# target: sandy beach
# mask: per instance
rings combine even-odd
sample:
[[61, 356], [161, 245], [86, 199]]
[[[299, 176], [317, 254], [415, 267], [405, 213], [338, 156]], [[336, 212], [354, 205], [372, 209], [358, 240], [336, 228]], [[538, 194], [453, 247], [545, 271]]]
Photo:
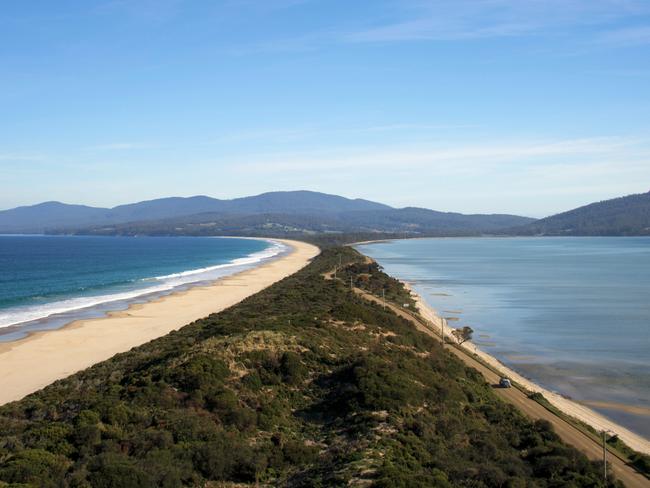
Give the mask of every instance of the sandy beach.
[[111, 313], [103, 318], [75, 321], [58, 330], [38, 332], [18, 341], [0, 344], [0, 405], [19, 399], [52, 383], [113, 356], [166, 334], [196, 320], [225, 309], [256, 293], [304, 267], [320, 250], [316, 247], [306, 243], [277, 239], [292, 248], [288, 253], [255, 268], [223, 278], [207, 286], [198, 286], [142, 304], [136, 304], [123, 311]]
[[[586, 406], [543, 388], [504, 365], [494, 357], [486, 353], [470, 342], [466, 342], [461, 347], [474, 354], [497, 371], [503, 376], [507, 376], [530, 392], [540, 392], [554, 406], [564, 413], [589, 425], [599, 431], [607, 431], [615, 433], [629, 446], [639, 452], [650, 454], [650, 441], [617, 424]], [[442, 325], [442, 319], [407, 283], [406, 285], [416, 301], [419, 313], [439, 331]], [[445, 329], [445, 335], [449, 341], [455, 342], [455, 338], [450, 334], [453, 326], [447, 325]]]

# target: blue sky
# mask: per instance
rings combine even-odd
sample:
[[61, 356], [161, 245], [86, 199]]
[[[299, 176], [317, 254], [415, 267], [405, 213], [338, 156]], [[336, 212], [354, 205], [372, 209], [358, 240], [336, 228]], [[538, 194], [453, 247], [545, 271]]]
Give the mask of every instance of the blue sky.
[[4, 2], [0, 19], [0, 209], [47, 200], [107, 206], [164, 196], [205, 194], [225, 199], [275, 190], [308, 189], [376, 200], [397, 206], [409, 205], [465, 212], [506, 212], [542, 216], [594, 201], [650, 189], [650, 2], [646, 0], [389, 0], [358, 1], [318, 0], [106, 0], [60, 1]]

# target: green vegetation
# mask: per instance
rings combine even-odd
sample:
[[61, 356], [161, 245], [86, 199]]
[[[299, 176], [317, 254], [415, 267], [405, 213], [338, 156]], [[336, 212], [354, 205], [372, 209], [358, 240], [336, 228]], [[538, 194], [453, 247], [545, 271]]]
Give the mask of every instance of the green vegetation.
[[456, 339], [459, 345], [461, 345], [465, 342], [471, 340], [474, 332], [472, 328], [465, 325], [464, 327], [452, 330], [452, 334]]
[[217, 481], [244, 485], [304, 487], [347, 486], [406, 487], [602, 487], [601, 467], [561, 441], [546, 422], [530, 422], [513, 407], [499, 400], [477, 371], [468, 368], [430, 337], [416, 331], [407, 321], [349, 291], [344, 282], [323, 277], [342, 261], [340, 272], [373, 291], [382, 290], [401, 301], [409, 294], [352, 248], [328, 249], [305, 269], [237, 305], [58, 382], [18, 402], [0, 408], [0, 486], [87, 487], [219, 486]]
[[590, 204], [585, 206], [542, 219], [523, 226], [514, 227], [507, 232], [513, 235], [548, 235], [559, 236], [563, 235], [578, 236], [645, 236], [650, 235], [650, 192], [642, 194], [637, 194]]
[[[650, 456], [636, 451], [631, 448], [626, 444], [616, 435], [611, 436], [607, 435], [607, 439], [608, 451], [613, 453], [618, 457], [624, 460], [637, 471], [650, 479]], [[598, 431], [591, 426], [575, 418], [564, 413], [548, 401], [548, 399], [538, 392], [528, 394], [528, 397], [538, 403], [558, 417], [563, 419], [574, 426], [595, 441], [600, 442], [602, 438], [602, 431]]]
[[607, 443], [610, 447], [622, 454], [622, 457], [626, 458], [635, 469], [650, 479], [650, 456], [633, 450], [627, 445], [616, 435], [608, 438]]
[[385, 300], [391, 302], [407, 307], [414, 311], [416, 310], [415, 301], [408, 290], [406, 290], [400, 281], [382, 272], [382, 268], [374, 261], [369, 258], [365, 258], [362, 262], [351, 263], [337, 270], [337, 276], [346, 284], [350, 283], [351, 279], [354, 287], [359, 288]]

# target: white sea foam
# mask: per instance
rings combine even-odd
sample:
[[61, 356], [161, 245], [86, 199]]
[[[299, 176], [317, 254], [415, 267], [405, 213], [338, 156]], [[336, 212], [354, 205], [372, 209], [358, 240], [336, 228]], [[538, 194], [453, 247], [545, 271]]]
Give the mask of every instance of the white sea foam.
[[34, 306], [21, 306], [0, 311], [0, 328], [12, 326], [43, 319], [59, 314], [74, 312], [114, 302], [132, 300], [146, 295], [170, 292], [176, 288], [194, 283], [212, 281], [267, 260], [285, 251], [287, 247], [280, 242], [269, 240], [271, 246], [259, 252], [218, 265], [150, 278], [146, 278], [140, 281], [151, 285], [127, 291], [95, 296], [77, 297]]
[[228, 263], [202, 268], [151, 278], [147, 278], [148, 281], [152, 280], [163, 281], [173, 279], [183, 278], [191, 276], [198, 275], [221, 269], [230, 268], [234, 266], [242, 266], [255, 264], [265, 259], [268, 259], [282, 252], [286, 249], [286, 246], [281, 243], [274, 241], [268, 241], [273, 244], [265, 250], [254, 253], [242, 258], [235, 259]]

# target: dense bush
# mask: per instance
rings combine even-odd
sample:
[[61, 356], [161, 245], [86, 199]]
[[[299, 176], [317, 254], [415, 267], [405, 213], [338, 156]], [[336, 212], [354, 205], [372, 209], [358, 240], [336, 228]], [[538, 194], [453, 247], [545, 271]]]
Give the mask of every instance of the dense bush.
[[436, 341], [416, 331], [407, 321], [351, 292], [342, 281], [323, 278], [341, 260], [343, 277], [365, 275], [358, 284], [376, 294], [381, 289], [403, 304], [409, 293], [352, 249], [329, 249], [303, 271], [221, 313], [192, 323], [180, 330], [87, 369], [26, 398], [0, 408], [0, 481], [38, 487], [154, 487], [200, 486], [208, 480], [249, 484], [314, 487], [369, 482], [379, 487], [603, 486], [598, 468], [577, 451], [564, 445], [545, 422], [530, 422], [512, 407], [501, 402], [478, 374], [441, 349]]

